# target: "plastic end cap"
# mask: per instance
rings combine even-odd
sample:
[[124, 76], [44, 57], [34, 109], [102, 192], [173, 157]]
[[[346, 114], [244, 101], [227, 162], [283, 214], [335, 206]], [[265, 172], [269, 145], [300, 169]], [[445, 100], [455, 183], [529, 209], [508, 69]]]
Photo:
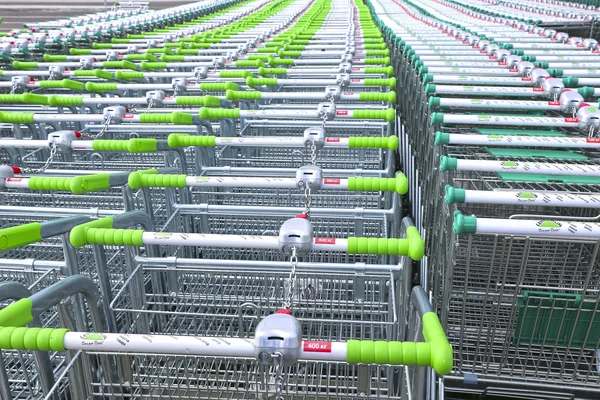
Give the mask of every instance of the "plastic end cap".
[[442, 156], [440, 159], [440, 171], [444, 172], [447, 171], [452, 171], [456, 170], [457, 166], [457, 159], [452, 157]]
[[418, 68], [418, 74], [421, 75], [426, 74], [428, 71], [428, 67], [426, 66], [422, 66]]
[[420, 61], [420, 56], [416, 54], [412, 54], [414, 55], [411, 55], [411, 62], [415, 63], [419, 61]]
[[455, 210], [454, 215], [453, 232], [459, 235], [464, 234], [472, 234], [476, 233], [477, 227], [477, 218], [474, 216], [464, 216], [459, 210]]
[[414, 67], [417, 69], [423, 66], [423, 61], [419, 60], [414, 63]]
[[435, 145], [446, 145], [450, 143], [450, 135], [449, 133], [439, 132], [439, 131], [435, 133]]
[[435, 112], [431, 114], [431, 122], [430, 120], [431, 125], [433, 125], [440, 124], [444, 122], [444, 115], [443, 113], [439, 113]]
[[464, 203], [465, 199], [465, 189], [457, 188], [455, 188], [450, 185], [446, 185], [445, 188], [445, 200], [446, 204], [451, 204]]
[[440, 108], [441, 101], [440, 97], [430, 97], [428, 101], [428, 105], [430, 109], [437, 109], [439, 106]]
[[428, 94], [432, 94], [436, 93], [436, 85], [434, 84], [428, 83], [430, 84], [426, 84], [425, 89], [425, 93]]
[[433, 82], [434, 76], [433, 78], [433, 74], [425, 74], [423, 77], [423, 83], [426, 84], [432, 82]]

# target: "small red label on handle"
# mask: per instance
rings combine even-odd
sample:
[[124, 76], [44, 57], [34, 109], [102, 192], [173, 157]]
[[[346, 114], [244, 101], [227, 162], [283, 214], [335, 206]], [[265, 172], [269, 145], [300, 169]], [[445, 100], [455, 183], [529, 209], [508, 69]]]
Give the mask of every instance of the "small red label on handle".
[[337, 178], [325, 178], [324, 181], [325, 184], [332, 184], [339, 185], [341, 182], [341, 180]]
[[303, 344], [303, 350], [306, 352], [324, 352], [331, 353], [332, 351], [332, 343], [330, 342], [314, 341], [304, 341]]
[[586, 142], [589, 143], [600, 143], [600, 138], [586, 138]]
[[340, 138], [334, 137], [330, 137], [332, 138], [326, 138], [326, 142], [338, 142], [338, 143], [340, 142]]

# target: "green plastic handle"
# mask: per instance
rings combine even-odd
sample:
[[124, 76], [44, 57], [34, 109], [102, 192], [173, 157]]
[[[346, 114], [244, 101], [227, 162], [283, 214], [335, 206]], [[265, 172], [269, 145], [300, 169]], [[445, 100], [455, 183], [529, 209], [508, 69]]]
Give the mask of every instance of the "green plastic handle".
[[7, 112], [0, 112], [0, 122], [7, 123], [20, 124], [31, 123], [35, 122], [34, 119], [34, 113]]
[[235, 66], [244, 68], [251, 67], [259, 68], [260, 67], [265, 67], [265, 63], [261, 60], [239, 60], [235, 62]]
[[200, 118], [206, 120], [225, 119], [229, 118], [240, 119], [240, 110], [238, 109], [209, 108], [201, 107], [199, 114]]
[[157, 139], [147, 138], [133, 138], [135, 139], [123, 140], [92, 140], [92, 146], [93, 150], [100, 151], [121, 151], [131, 153], [153, 153], [157, 151]]
[[77, 91], [84, 91], [84, 83], [67, 79], [62, 80], [54, 81], [40, 81], [40, 87], [45, 88], [62, 88], [69, 89]]
[[382, 50], [387, 48], [387, 45], [384, 43], [366, 43], [363, 45], [364, 49], [380, 49]]
[[272, 86], [277, 85], [277, 79], [275, 78], [260, 78], [248, 77], [246, 80], [246, 84], [251, 87], [253, 87], [261, 85], [267, 85]]
[[[39, 351], [67, 351], [64, 347], [64, 338], [69, 329], [47, 328], [6, 327], [0, 326], [0, 349], [5, 349]], [[21, 299], [20, 302], [29, 299]]]
[[95, 49], [112, 49], [113, 47], [114, 46], [110, 43], [101, 43], [95, 42], [93, 43], [92, 44], [92, 48]]
[[88, 55], [92, 54], [92, 53], [91, 49], [85, 49], [71, 48], [69, 51], [71, 55]]
[[120, 60], [122, 61], [106, 61], [102, 63], [103, 68], [122, 69], [126, 69], [137, 70], [137, 65], [129, 61], [125, 60]]
[[260, 99], [261, 97], [261, 92], [259, 91], [241, 91], [227, 90], [226, 93], [226, 99], [229, 100], [233, 101], [240, 100], [253, 100]]
[[[5, 327], [23, 327], [33, 321], [32, 308], [33, 302], [28, 298], [24, 298], [10, 304], [6, 307], [0, 310], [0, 326]], [[6, 339], [2, 339], [2, 328], [0, 328], [0, 349], [2, 349]]]
[[83, 96], [64, 96], [52, 95], [48, 97], [48, 105], [56, 107], [67, 107], [75, 105], [83, 105]]
[[133, 79], [145, 79], [144, 72], [138, 71], [122, 71], [120, 70], [115, 72], [115, 78], [119, 80], [130, 81]]
[[408, 190], [408, 180], [404, 174], [398, 173], [395, 178], [386, 178], [364, 177], [350, 177], [348, 180], [348, 191], [394, 191], [400, 194], [406, 194]]
[[296, 62], [292, 59], [273, 58], [269, 58], [269, 60], [268, 61], [271, 66], [275, 67], [279, 65], [294, 65], [295, 63]]
[[113, 91], [118, 90], [117, 88], [117, 84], [115, 83], [103, 83], [87, 82], [85, 85], [85, 90], [89, 92], [98, 93], [104, 93], [104, 91]]
[[287, 69], [285, 68], [266, 68], [262, 67], [258, 69], [258, 74], [262, 76], [275, 75], [286, 75], [287, 73]]
[[389, 67], [368, 67], [364, 68], [364, 73], [367, 74], [383, 74], [388, 76], [392, 76], [394, 75], [394, 71], [392, 66], [387, 66]]
[[71, 244], [75, 247], [81, 247], [92, 244], [107, 245], [116, 245], [120, 246], [124, 245], [133, 246], [143, 246], [142, 236], [145, 231], [141, 230], [127, 229], [96, 228], [84, 226], [85, 224], [76, 227], [71, 230], [70, 237]]
[[210, 43], [191, 43], [190, 46], [193, 49], [209, 49], [211, 45]]
[[360, 101], [387, 101], [391, 103], [396, 103], [396, 91], [390, 91], [388, 92], [361, 92], [359, 95]]
[[17, 61], [13, 61], [12, 65], [14, 69], [19, 70], [27, 70], [31, 69], [39, 67], [38, 66], [38, 62], [29, 62]]
[[170, 123], [178, 125], [193, 125], [193, 118], [191, 114], [184, 113], [178, 112], [174, 112], [169, 114], [140, 114], [140, 123]]
[[164, 48], [151, 48], [147, 49], [146, 53], [157, 54], [161, 54], [172, 55], [174, 54], [173, 51], [166, 47]]
[[29, 188], [32, 190], [59, 191], [69, 191], [75, 194], [82, 194], [102, 190], [106, 190], [110, 188], [110, 174], [95, 174], [93, 175], [89, 175], [73, 177], [32, 177], [29, 181]]
[[171, 148], [201, 147], [214, 147], [216, 136], [194, 136], [187, 134], [170, 134], [167, 140], [168, 146]]
[[73, 76], [77, 76], [96, 77], [101, 79], [112, 80], [113, 78], [113, 74], [107, 71], [106, 71], [99, 69], [95, 69], [97, 70], [77, 70], [73, 72]]
[[390, 57], [386, 57], [384, 58], [365, 58], [363, 61], [365, 65], [384, 65], [389, 66], [391, 62], [391, 61]]
[[[200, 89], [206, 91], [220, 91], [235, 90], [239, 90], [239, 86], [236, 84], [232, 82], [202, 82], [204, 83], [200, 83]], [[251, 78], [246, 78], [249, 79]]]
[[43, 57], [44, 61], [49, 62], [56, 62], [65, 61], [67, 60], [67, 56], [65, 55], [58, 55], [44, 54]]
[[6, 94], [0, 95], [0, 103], [20, 103], [33, 104], [48, 105], [48, 98], [47, 96], [30, 93], [26, 93], [22, 94]]
[[177, 96], [176, 99], [176, 104], [181, 105], [202, 105], [208, 107], [220, 107], [222, 101], [218, 97], [214, 96]]
[[33, 243], [38, 242], [42, 240], [41, 231], [41, 224], [36, 222], [32, 223], [26, 224], [0, 229], [0, 252], [1, 252], [17, 248]]
[[162, 62], [181, 62], [185, 61], [185, 56], [181, 55], [168, 55], [164, 54], [160, 58]]
[[253, 75], [252, 73], [246, 70], [239, 70], [235, 71], [222, 71], [219, 73], [219, 77], [222, 78], [241, 78], [245, 79], [249, 77], [252, 77]]
[[397, 150], [399, 141], [397, 136], [391, 136], [387, 137], [349, 137], [349, 148], [387, 148], [391, 150]]
[[408, 227], [406, 233], [406, 238], [401, 239], [389, 238], [357, 237], [348, 237], [348, 254], [394, 255], [407, 256], [414, 260], [421, 260], [424, 255], [424, 242], [418, 231], [415, 227]]
[[131, 39], [117, 38], [112, 38], [111, 41], [111, 43], [120, 44], [127, 44], [131, 43]]
[[158, 174], [156, 170], [151, 170], [137, 171], [130, 174], [128, 180], [129, 186], [133, 189], [138, 189], [144, 187], [186, 187], [186, 179], [187, 175], [177, 174]]
[[301, 57], [301, 51], [293, 51], [279, 50], [277, 54], [278, 56], [282, 58], [285, 57]]
[[176, 55], [198, 55], [198, 50], [196, 49], [186, 49], [180, 48], [176, 50]]
[[145, 61], [154, 62], [158, 61], [157, 57], [151, 54], [147, 53], [143, 53], [141, 54], [129, 54], [126, 56], [126, 60], [133, 61], [138, 61], [142, 60]]
[[426, 312], [422, 317], [424, 342], [369, 341], [349, 340], [347, 344], [346, 361], [350, 364], [356, 364], [361, 363], [368, 364], [422, 366], [430, 366], [440, 375], [447, 375], [452, 371], [453, 357], [452, 348], [448, 341], [437, 315], [433, 312]]
[[388, 110], [353, 110], [353, 118], [358, 119], [381, 120], [394, 121], [396, 113], [395, 114], [395, 109], [391, 108], [386, 109]]
[[392, 87], [392, 88], [396, 86], [396, 78], [392, 77], [393, 78], [384, 79], [372, 78], [364, 79], [363, 82], [364, 86], [385, 86]]

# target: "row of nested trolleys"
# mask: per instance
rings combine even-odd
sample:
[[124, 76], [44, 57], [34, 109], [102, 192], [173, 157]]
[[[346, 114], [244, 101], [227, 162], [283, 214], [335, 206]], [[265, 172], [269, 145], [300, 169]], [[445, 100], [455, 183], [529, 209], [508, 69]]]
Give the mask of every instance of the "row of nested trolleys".
[[[597, 11], [557, 2], [500, 2], [494, 15], [482, 13], [489, 2], [442, 1], [355, 3], [336, 1], [290, 1], [198, 4], [152, 13], [116, 9], [110, 13], [30, 26], [23, 32], [11, 32], [2, 40], [2, 165], [2, 234], [2, 299], [22, 299], [1, 311], [0, 319], [3, 356], [0, 396], [11, 398], [417, 398], [441, 398], [472, 393], [519, 398], [596, 398], [598, 379], [597, 295], [594, 149], [600, 120], [591, 102], [596, 92], [597, 42], [534, 26], [534, 21], [563, 25], [594, 23]], [[76, 331], [11, 328], [28, 324]]]
[[420, 269], [424, 290], [433, 292], [432, 305], [439, 315], [455, 354], [452, 373], [438, 380], [448, 397], [473, 395], [524, 399], [591, 399], [600, 397], [599, 277], [598, 168], [600, 61], [597, 42], [537, 25], [570, 26], [577, 20], [595, 20], [598, 11], [560, 2], [496, 2], [486, 15], [484, 1], [414, 1], [376, 0], [369, 2], [391, 43], [395, 43], [393, 59], [398, 72], [398, 92], [399, 110], [403, 130], [400, 136], [401, 161], [411, 183], [410, 202], [416, 223], [426, 242], [426, 253]]
[[0, 399], [237, 399], [400, 398], [415, 390], [427, 391], [436, 373], [450, 373], [453, 352], [412, 263], [423, 259], [424, 242], [405, 209], [409, 184], [399, 160], [396, 114], [396, 85], [389, 46], [364, 3], [344, 0], [260, 0], [256, 1], [202, 2], [156, 12], [119, 8], [92, 16], [28, 25], [25, 30], [8, 32], [0, 41], [0, 219], [0, 297], [5, 307], [0, 311]]

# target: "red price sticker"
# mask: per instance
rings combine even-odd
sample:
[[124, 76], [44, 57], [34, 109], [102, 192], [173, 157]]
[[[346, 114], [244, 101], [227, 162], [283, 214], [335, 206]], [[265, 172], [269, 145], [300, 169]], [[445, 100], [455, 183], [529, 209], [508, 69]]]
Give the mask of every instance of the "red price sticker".
[[336, 178], [325, 178], [324, 181], [325, 184], [339, 185], [341, 182], [341, 180]]
[[360, 58], [355, 58], [352, 60], [357, 62], [361, 60]]
[[[491, 60], [494, 60], [498, 58], [495, 56], [489, 56], [490, 61]], [[506, 65], [505, 63], [504, 65]]]
[[352, 82], [356, 82], [356, 83], [360, 82], [360, 79], [352, 79]]
[[480, 50], [480, 54], [484, 54], [488, 52], [485, 50]]
[[359, 54], [363, 53], [363, 51], [357, 50], [356, 53]]
[[326, 138], [326, 142], [331, 142], [329, 143], [337, 142], [339, 143], [340, 142], [340, 138], [334, 137], [330, 137], [332, 138]]
[[565, 122], [570, 123], [576, 123], [578, 122], [578, 118], [565, 118]]
[[507, 64], [507, 63], [502, 61], [497, 63], [499, 64], [497, 65], [502, 66], [506, 66]]
[[21, 182], [22, 180], [22, 178], [7, 178], [6, 181], [9, 182]]
[[524, 81], [532, 81], [532, 78], [530, 77], [522, 77], [521, 80]]
[[512, 68], [508, 70], [510, 71], [508, 72], [514, 72], [512, 73], [517, 72], [518, 72], [518, 69], [516, 68]]
[[347, 95], [352, 95], [355, 93], [351, 92], [345, 92], [342, 94]]
[[[589, 143], [600, 143], [600, 138], [586, 138], [586, 142]], [[12, 179], [14, 179], [13, 177]]]
[[336, 115], [345, 116], [349, 115], [347, 110], [339, 110], [341, 111], [336, 111]]
[[361, 69], [358, 67], [353, 67], [352, 70], [354, 71], [358, 71]]
[[544, 90], [545, 89], [538, 87], [533, 88], [533, 91], [536, 92], [543, 92]]
[[124, 114], [123, 117], [124, 119], [129, 118], [134, 118], [134, 114]]
[[303, 350], [306, 352], [324, 352], [331, 353], [332, 351], [332, 343], [330, 342], [312, 341], [304, 341], [303, 344]]

